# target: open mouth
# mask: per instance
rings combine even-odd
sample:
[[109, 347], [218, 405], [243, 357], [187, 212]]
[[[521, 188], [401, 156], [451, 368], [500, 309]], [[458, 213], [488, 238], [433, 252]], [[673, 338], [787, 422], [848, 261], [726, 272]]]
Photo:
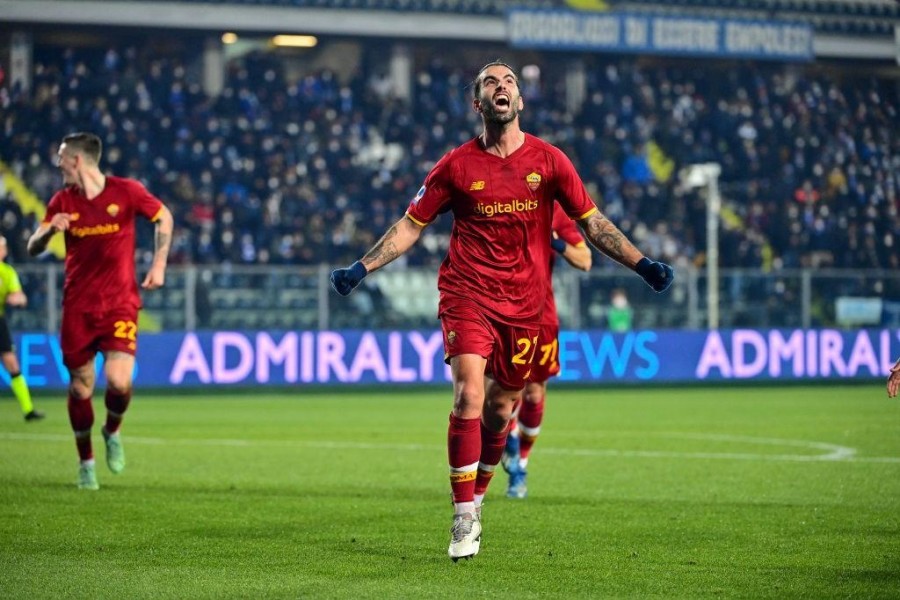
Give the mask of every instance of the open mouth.
[[510, 107], [511, 101], [509, 97], [505, 95], [499, 95], [494, 98], [494, 102], [497, 107], [501, 107], [506, 108]]

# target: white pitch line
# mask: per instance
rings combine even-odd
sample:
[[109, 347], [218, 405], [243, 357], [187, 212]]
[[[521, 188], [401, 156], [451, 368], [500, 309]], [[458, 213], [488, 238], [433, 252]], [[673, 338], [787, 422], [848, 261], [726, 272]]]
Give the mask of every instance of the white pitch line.
[[826, 454], [815, 457], [819, 460], [842, 460], [853, 459], [857, 453], [856, 449], [829, 443], [813, 441], [755, 437], [751, 436], [737, 436], [725, 434], [688, 433], [686, 432], [669, 432], [656, 434], [658, 436], [685, 439], [691, 439], [707, 441], [734, 442], [745, 444], [751, 444], [773, 446], [786, 446], [823, 450]]
[[[744, 460], [790, 462], [827, 462], [900, 464], [900, 457], [858, 457], [856, 449], [823, 442], [696, 433], [673, 433], [645, 434], [649, 437], [670, 437], [677, 438], [805, 448], [819, 450], [826, 453], [813, 455], [789, 454], [764, 454], [745, 452], [695, 452], [609, 449], [599, 448], [564, 448], [540, 447], [540, 453], [570, 456], [637, 458], [671, 458], [717, 460]], [[396, 450], [405, 451], [442, 450], [444, 446], [425, 444], [409, 444], [339, 441], [276, 440], [163, 438], [126, 436], [123, 441], [130, 444], [173, 446], [250, 447], [284, 447], [364, 450]], [[43, 434], [0, 432], [0, 440], [43, 442], [71, 442], [71, 436], [55, 434]]]
[[[842, 458], [836, 458], [832, 455], [802, 455], [780, 454], [730, 453], [696, 452], [661, 451], [620, 450], [610, 449], [564, 449], [542, 448], [541, 452], [552, 454], [561, 454], [579, 456], [632, 457], [645, 458], [670, 458], [744, 460], [787, 462], [871, 462], [870, 458], [850, 456]], [[900, 463], [900, 457], [879, 457], [879, 462], [895, 462]]]

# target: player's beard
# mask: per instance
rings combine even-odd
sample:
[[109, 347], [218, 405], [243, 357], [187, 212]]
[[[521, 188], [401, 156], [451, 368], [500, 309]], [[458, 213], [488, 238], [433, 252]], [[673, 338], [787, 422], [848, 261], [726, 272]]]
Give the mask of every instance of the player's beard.
[[485, 122], [500, 125], [504, 125], [513, 121], [517, 118], [519, 113], [518, 104], [518, 97], [511, 97], [509, 109], [506, 113], [498, 113], [495, 104], [489, 99], [483, 100], [481, 104], [482, 112]]
[[63, 180], [63, 185], [67, 186], [76, 184], [78, 179], [76, 174], [74, 170], [61, 168], [59, 170]]

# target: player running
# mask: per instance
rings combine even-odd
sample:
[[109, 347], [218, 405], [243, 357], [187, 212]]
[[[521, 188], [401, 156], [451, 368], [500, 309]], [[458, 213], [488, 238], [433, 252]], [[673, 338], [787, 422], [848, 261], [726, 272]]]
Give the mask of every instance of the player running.
[[[546, 300], [542, 313], [538, 349], [529, 379], [526, 385], [522, 401], [514, 413], [501, 462], [510, 477], [506, 495], [511, 498], [525, 498], [527, 494], [527, 466], [530, 452], [541, 430], [548, 380], [560, 373], [558, 336], [559, 332], [559, 321], [552, 284], [552, 275], [556, 259], [552, 253], [548, 265], [551, 286], [546, 291]], [[553, 237], [550, 243], [553, 250], [575, 268], [586, 271], [590, 270], [592, 263], [591, 252], [574, 222], [565, 213], [559, 204], [555, 204], [552, 223]]]
[[173, 227], [173, 217], [169, 210], [137, 180], [106, 175], [98, 168], [103, 146], [99, 137], [88, 133], [75, 133], [64, 137], [58, 151], [58, 164], [66, 187], [52, 197], [43, 221], [28, 241], [28, 251], [33, 257], [44, 251], [53, 235], [64, 231], [66, 252], [60, 339], [64, 363], [69, 372], [68, 411], [79, 456], [78, 488], [98, 490], [91, 438], [94, 416], [92, 401], [96, 378], [95, 355], [102, 352], [107, 386], [105, 395], [106, 421], [101, 430], [105, 443], [107, 465], [115, 475], [125, 468], [125, 455], [118, 429], [132, 397], [132, 378], [137, 347], [138, 313], [141, 306], [135, 271], [135, 220], [139, 216], [156, 223], [154, 259], [140, 287], [150, 290], [163, 286]]

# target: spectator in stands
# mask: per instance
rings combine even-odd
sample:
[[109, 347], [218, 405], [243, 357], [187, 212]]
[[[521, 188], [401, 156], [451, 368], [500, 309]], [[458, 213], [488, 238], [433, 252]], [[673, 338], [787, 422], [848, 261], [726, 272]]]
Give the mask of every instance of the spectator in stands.
[[[412, 195], [431, 165], [428, 159], [463, 141], [458, 136], [475, 125], [459, 90], [465, 74], [446, 59], [430, 61], [414, 72], [411, 102], [398, 101], [387, 78], [365, 68], [345, 79], [326, 69], [311, 71], [292, 81], [280, 56], [255, 51], [229, 64], [224, 90], [218, 98], [206, 98], [186, 67], [193, 58], [187, 55], [150, 56], [129, 46], [69, 49], [61, 55], [37, 46], [31, 94], [12, 93], [4, 110], [4, 160], [38, 197], [50, 197], [56, 177], [43, 154], [62, 123], [102, 131], [110, 167], [131, 177], [140, 175], [162, 196], [171, 198], [177, 226], [191, 242], [187, 263], [235, 260], [234, 246], [250, 233], [255, 263], [313, 264], [326, 255], [337, 262], [363, 253], [389, 216], [403, 210], [396, 198]], [[689, 63], [664, 63], [587, 56], [587, 87], [583, 107], [571, 113], [554, 90], [554, 68], [540, 67], [528, 84], [540, 100], [531, 105], [530, 124], [536, 134], [565, 147], [589, 186], [596, 186], [611, 215], [627, 235], [655, 231], [660, 223], [668, 224], [673, 253], [661, 259], [701, 256], [705, 239], [702, 205], [685, 215], [685, 199], [675, 181], [631, 176], [623, 167], [634, 143], [654, 144], [680, 164], [715, 160], [722, 164], [721, 188], [725, 202], [746, 227], [733, 229], [721, 254], [738, 262], [721, 262], [724, 268], [757, 263], [755, 247], [767, 247], [773, 269], [823, 263], [830, 252], [836, 267], [896, 268], [897, 203], [900, 150], [891, 135], [899, 107], [897, 89], [887, 80], [850, 74], [840, 80], [820, 69], [788, 69], [776, 63], [749, 63], [739, 70], [726, 70], [709, 61], [701, 71]], [[446, 250], [447, 228], [439, 224], [409, 260], [414, 264], [437, 264]], [[317, 241], [315, 251], [292, 250], [279, 255], [283, 235]], [[331, 239], [319, 239], [322, 230], [342, 229], [349, 213], [359, 225]], [[794, 211], [794, 191], [819, 199]], [[232, 229], [232, 244], [222, 244], [225, 229]], [[212, 245], [198, 241], [207, 232]]]
[[610, 298], [610, 304], [607, 310], [607, 325], [609, 330], [615, 332], [625, 332], [631, 330], [633, 325], [633, 310], [628, 300], [625, 290], [621, 288], [617, 288], [612, 291]]

